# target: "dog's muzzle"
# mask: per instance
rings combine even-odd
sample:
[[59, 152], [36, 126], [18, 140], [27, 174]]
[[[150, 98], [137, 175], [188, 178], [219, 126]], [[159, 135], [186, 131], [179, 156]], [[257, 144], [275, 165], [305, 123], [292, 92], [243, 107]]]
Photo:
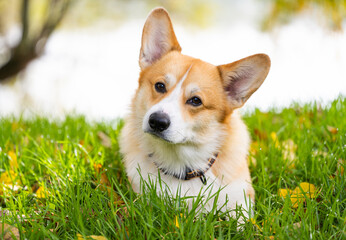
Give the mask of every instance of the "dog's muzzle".
[[152, 131], [153, 130], [155, 132], [160, 132], [160, 133], [167, 129], [170, 125], [170, 119], [168, 115], [166, 113], [162, 112], [153, 112], [149, 117], [149, 125]]

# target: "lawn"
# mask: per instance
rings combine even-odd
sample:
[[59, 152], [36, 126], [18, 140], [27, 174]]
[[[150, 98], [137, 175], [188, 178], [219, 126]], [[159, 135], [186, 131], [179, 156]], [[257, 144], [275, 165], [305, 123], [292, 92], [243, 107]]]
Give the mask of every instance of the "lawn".
[[345, 187], [346, 188], [344, 171], [346, 155], [346, 98], [341, 96], [323, 108], [317, 103], [302, 105], [294, 104], [289, 108], [264, 112], [258, 110], [244, 114], [244, 119], [248, 126], [253, 140], [249, 160], [251, 174], [256, 194], [256, 203], [254, 215], [246, 221], [241, 231], [237, 231], [236, 220], [225, 218], [225, 214], [216, 209], [208, 214], [198, 215], [196, 208], [189, 212], [183, 199], [166, 196], [157, 197], [154, 185], [145, 186], [146, 194], [139, 195], [133, 192], [127, 180], [119, 151], [118, 138], [123, 123], [121, 119], [111, 122], [89, 122], [82, 116], [70, 116], [62, 121], [38, 117], [27, 119], [12, 117], [5, 117], [0, 120], [0, 238], [19, 235], [24, 239], [207, 239], [346, 239]]

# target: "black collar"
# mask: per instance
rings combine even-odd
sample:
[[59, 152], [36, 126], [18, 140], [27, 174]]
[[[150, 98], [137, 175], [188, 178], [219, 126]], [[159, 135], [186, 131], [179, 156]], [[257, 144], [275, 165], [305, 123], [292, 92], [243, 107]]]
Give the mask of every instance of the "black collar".
[[[170, 175], [178, 179], [183, 180], [189, 180], [198, 177], [200, 177], [201, 180], [204, 185], [208, 184], [207, 183], [206, 178], [204, 174], [206, 172], [210, 169], [216, 160], [217, 156], [218, 158], [218, 154], [217, 152], [214, 156], [208, 159], [208, 166], [207, 168], [203, 170], [199, 169], [192, 169], [188, 167], [185, 167], [185, 173], [183, 174], [170, 173], [167, 169], [161, 167], [156, 163], [154, 161], [154, 163], [160, 171], [166, 175]], [[152, 154], [148, 155], [151, 156], [152, 156]]]

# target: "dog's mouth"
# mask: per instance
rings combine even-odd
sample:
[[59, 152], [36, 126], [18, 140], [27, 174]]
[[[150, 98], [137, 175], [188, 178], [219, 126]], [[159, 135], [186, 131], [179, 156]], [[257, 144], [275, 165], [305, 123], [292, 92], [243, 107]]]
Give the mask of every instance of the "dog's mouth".
[[177, 142], [170, 139], [164, 134], [159, 132], [149, 130], [145, 130], [144, 132], [150, 135], [155, 139], [159, 140], [163, 140], [163, 141], [168, 143], [171, 144], [177, 145], [178, 144], [188, 144], [190, 143], [185, 136], [182, 140], [181, 140]]
[[165, 140], [163, 141], [173, 144], [175, 143], [170, 140], [163, 134], [159, 132], [149, 130], [145, 130], [147, 131], [143, 131], [148, 134], [149, 134], [155, 138], [158, 139]]

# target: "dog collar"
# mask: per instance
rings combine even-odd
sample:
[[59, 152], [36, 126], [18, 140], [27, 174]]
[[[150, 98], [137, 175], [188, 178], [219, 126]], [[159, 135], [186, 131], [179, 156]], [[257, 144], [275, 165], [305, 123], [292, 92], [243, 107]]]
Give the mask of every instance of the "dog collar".
[[[199, 169], [192, 169], [188, 167], [185, 167], [185, 173], [183, 174], [170, 173], [167, 169], [161, 167], [156, 163], [154, 161], [154, 163], [160, 171], [166, 175], [170, 175], [178, 179], [183, 180], [189, 180], [198, 177], [200, 177], [201, 182], [205, 185], [208, 183], [204, 174], [210, 169], [216, 160], [217, 156], [218, 158], [218, 154], [217, 152], [214, 156], [208, 159], [208, 166], [207, 168], [203, 170]], [[151, 157], [153, 154], [148, 155]]]

